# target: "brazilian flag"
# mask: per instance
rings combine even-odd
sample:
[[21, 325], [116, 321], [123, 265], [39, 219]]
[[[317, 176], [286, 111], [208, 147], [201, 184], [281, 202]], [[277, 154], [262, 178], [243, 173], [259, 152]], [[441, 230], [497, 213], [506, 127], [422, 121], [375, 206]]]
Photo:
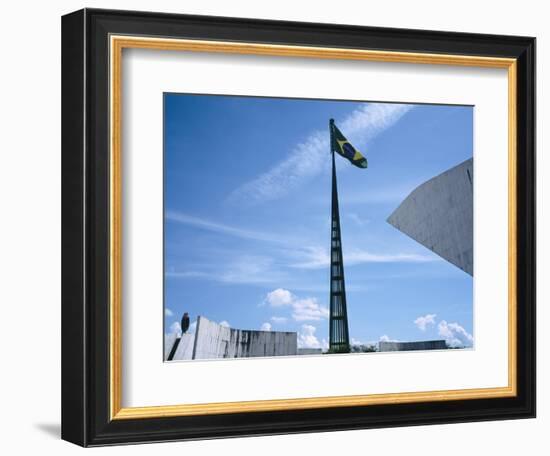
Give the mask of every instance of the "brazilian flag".
[[348, 159], [351, 163], [360, 168], [367, 168], [368, 164], [367, 160], [346, 138], [336, 126], [333, 122], [331, 122], [332, 130], [332, 150], [336, 152], [343, 157]]

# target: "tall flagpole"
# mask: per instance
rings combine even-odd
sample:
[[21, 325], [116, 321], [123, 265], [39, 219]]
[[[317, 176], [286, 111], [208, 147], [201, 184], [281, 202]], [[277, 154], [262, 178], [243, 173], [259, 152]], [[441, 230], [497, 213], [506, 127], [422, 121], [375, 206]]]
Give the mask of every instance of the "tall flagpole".
[[332, 158], [332, 197], [331, 220], [331, 235], [330, 290], [330, 309], [329, 332], [329, 352], [334, 353], [349, 353], [350, 349], [344, 274], [339, 210], [334, 148], [334, 120], [330, 119], [329, 127], [330, 133], [330, 146]]

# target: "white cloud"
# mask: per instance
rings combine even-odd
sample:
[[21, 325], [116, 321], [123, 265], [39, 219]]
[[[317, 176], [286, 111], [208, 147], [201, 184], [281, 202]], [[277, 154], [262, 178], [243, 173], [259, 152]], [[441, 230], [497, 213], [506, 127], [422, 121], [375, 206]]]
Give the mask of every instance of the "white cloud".
[[465, 330], [462, 326], [455, 322], [453, 323], [448, 323], [443, 319], [438, 326], [438, 331], [439, 335], [445, 339], [447, 344], [452, 347], [471, 347], [473, 344], [473, 336]]
[[219, 325], [222, 326], [226, 327], [230, 327], [230, 324], [226, 321], [224, 320], [220, 322]]
[[351, 113], [341, 124], [341, 129], [351, 141], [357, 144], [363, 144], [394, 125], [405, 114], [414, 107], [412, 105], [384, 103], [374, 103], [363, 105]]
[[388, 335], [383, 335], [379, 337], [379, 342], [398, 342], [398, 340], [390, 338]]
[[172, 310], [167, 307], [166, 306], [164, 313], [166, 318], [167, 317], [172, 317], [174, 314]]
[[[238, 255], [233, 253], [223, 261], [207, 262], [197, 269], [190, 270], [170, 268], [165, 273], [166, 278], [192, 280], [190, 279], [209, 280], [227, 284], [272, 284], [291, 279], [292, 274], [288, 271], [295, 269], [318, 269], [328, 267], [330, 263], [329, 250], [323, 246], [307, 246], [306, 242], [295, 239], [279, 237], [271, 234], [244, 229], [222, 224], [211, 220], [203, 219], [179, 212], [173, 211], [167, 211], [166, 219], [226, 235], [235, 236], [251, 240], [264, 241], [277, 244], [277, 250], [270, 255], [247, 254], [241, 251]], [[435, 255], [422, 255], [411, 253], [373, 253], [369, 251], [358, 249], [348, 250], [344, 249], [344, 258], [348, 266], [364, 263], [417, 262], [438, 261], [439, 257]], [[283, 258], [277, 256], [283, 253]]]
[[187, 332], [190, 334], [194, 334], [196, 330], [197, 322], [195, 319], [190, 325]]
[[431, 325], [435, 325], [435, 322], [436, 314], [428, 314], [424, 316], [419, 316], [418, 318], [414, 320], [414, 324], [422, 331], [425, 331], [427, 327]]
[[[360, 249], [344, 250], [343, 255], [346, 266], [368, 263], [422, 263], [427, 262], [440, 261], [435, 255], [429, 256], [417, 254], [405, 253], [372, 253], [368, 251]], [[316, 269], [328, 267], [330, 263], [329, 249], [322, 247], [310, 247], [303, 250], [304, 261], [291, 264], [291, 267], [303, 269]]]
[[326, 164], [329, 146], [328, 133], [318, 131], [313, 133], [303, 142], [295, 146], [289, 156], [271, 169], [233, 191], [227, 199], [231, 202], [253, 204], [277, 199], [286, 195], [300, 186], [306, 181], [321, 173]]
[[268, 322], [264, 322], [261, 326], [260, 330], [263, 331], [271, 331], [272, 329], [272, 325]]
[[273, 323], [278, 324], [283, 324], [287, 322], [287, 317], [272, 316], [270, 319]]
[[323, 341], [321, 343], [315, 335], [316, 327], [312, 326], [313, 325], [303, 324], [298, 334], [298, 348], [323, 348]]
[[182, 332], [180, 323], [176, 321], [171, 324], [168, 330], [169, 335], [170, 334], [174, 334], [178, 337], [180, 337]]
[[416, 254], [402, 253], [388, 253], [390, 254], [383, 253], [381, 254], [373, 253], [363, 250], [356, 249], [345, 253], [345, 259], [348, 264], [373, 263], [414, 263], [435, 261], [433, 257]]
[[207, 219], [201, 218], [177, 211], [173, 210], [168, 210], [165, 215], [166, 220], [182, 224], [191, 226], [205, 230], [250, 240], [254, 240], [278, 243], [286, 243], [287, 241], [269, 233], [260, 232], [241, 228], [228, 225]]
[[330, 258], [328, 249], [321, 247], [308, 247], [302, 252], [303, 261], [289, 265], [292, 267], [297, 268], [310, 269], [314, 269], [328, 267], [330, 264]]
[[[230, 201], [253, 204], [277, 199], [293, 192], [305, 182], [322, 172], [328, 165], [329, 161], [328, 126], [326, 130], [312, 132], [302, 143], [295, 146], [287, 158], [277, 164], [269, 170], [238, 188], [229, 197]], [[374, 103], [365, 105], [355, 110], [346, 118], [337, 122], [341, 129], [348, 139], [358, 147], [362, 147], [376, 136], [392, 126], [406, 113], [411, 109], [412, 105]]]
[[351, 213], [347, 213], [347, 216], [359, 226], [362, 227], [366, 225], [369, 221], [368, 219], [363, 218], [356, 213], [354, 212], [349, 212]]
[[209, 266], [210, 271], [176, 271], [172, 270], [165, 273], [165, 278], [176, 279], [193, 279], [210, 280], [226, 284], [271, 284], [275, 282], [279, 282], [285, 278], [285, 273], [273, 268], [274, 262], [272, 258], [266, 256], [252, 255], [243, 255], [232, 259], [221, 265], [217, 263]]
[[166, 272], [165, 275], [166, 278], [178, 278], [182, 279], [195, 278], [199, 278], [206, 279], [210, 278], [211, 274], [205, 272], [199, 271], [178, 271], [172, 270]]
[[[291, 307], [291, 316], [296, 321], [317, 321], [328, 318], [329, 314], [328, 308], [321, 305], [317, 302], [316, 298], [309, 297], [305, 298], [299, 298], [291, 293], [289, 290], [280, 288], [267, 293], [264, 303], [276, 308], [285, 307]], [[281, 317], [273, 317], [272, 320], [279, 318], [279, 322]]]
[[272, 258], [266, 256], [252, 255], [243, 255], [228, 264], [225, 270], [215, 278], [223, 283], [240, 284], [262, 283], [266, 284], [275, 282], [281, 279], [280, 275], [277, 271], [273, 271], [272, 268], [274, 262]]
[[265, 300], [266, 303], [273, 307], [279, 307], [288, 305], [292, 304], [294, 298], [291, 292], [281, 288], [279, 288], [267, 293]]
[[317, 321], [323, 319], [327, 319], [329, 316], [329, 309], [326, 307], [320, 305], [315, 298], [296, 299], [292, 304], [293, 308], [292, 316], [295, 321]]

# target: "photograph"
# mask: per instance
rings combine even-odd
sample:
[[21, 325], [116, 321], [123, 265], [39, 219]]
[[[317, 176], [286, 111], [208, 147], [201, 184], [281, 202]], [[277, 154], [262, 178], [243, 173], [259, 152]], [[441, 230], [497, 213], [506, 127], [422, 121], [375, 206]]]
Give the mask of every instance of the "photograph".
[[[7, 170], [23, 170], [30, 201], [17, 206], [35, 222], [11, 223], [21, 233], [55, 219], [61, 226], [61, 268], [51, 267], [52, 252], [40, 270], [59, 271], [62, 284], [38, 273], [43, 285], [28, 287], [28, 279], [14, 287], [13, 309], [27, 290], [38, 290], [36, 302], [48, 313], [33, 319], [60, 332], [50, 345], [38, 329], [44, 353], [55, 353], [61, 369], [49, 382], [14, 396], [19, 411], [30, 416], [20, 399], [49, 404], [62, 419], [37, 421], [40, 432], [57, 422], [61, 439], [83, 447], [118, 446], [140, 452], [134, 444], [160, 442], [159, 451], [224, 439], [213, 453], [265, 453], [267, 439], [289, 439], [287, 447], [268, 446], [277, 454], [322, 450], [332, 454], [366, 436], [370, 449], [387, 453], [426, 451], [424, 426], [434, 425], [433, 449], [452, 448], [462, 455], [473, 441], [501, 442], [499, 448], [518, 454], [540, 443], [542, 425], [537, 417], [537, 245], [537, 183], [542, 171], [536, 157], [536, 104], [537, 36], [546, 33], [541, 13], [531, 25], [518, 11], [468, 10], [439, 15], [438, 8], [400, 8], [372, 5], [365, 16], [359, 4], [309, 7], [294, 2], [287, 12], [271, 13], [247, 6], [180, 8], [140, 4], [100, 9], [89, 7], [41, 15], [28, 50], [16, 45], [18, 55], [31, 56], [57, 90], [34, 84], [42, 97], [36, 109], [60, 105], [61, 116], [37, 116], [41, 121], [14, 136], [14, 152], [30, 139], [39, 161], [44, 159], [44, 137], [61, 143], [61, 158], [30, 167], [29, 154], [7, 154], [24, 160]], [[40, 181], [56, 182], [53, 201], [61, 207], [61, 218], [37, 200], [47, 186]], [[20, 353], [36, 353], [33, 347], [13, 352], [27, 364], [28, 379], [56, 364], [47, 357], [36, 358], [47, 368], [39, 370]], [[42, 306], [45, 289], [52, 284], [61, 297], [61, 315]], [[29, 118], [22, 90], [12, 90], [16, 104], [12, 117]], [[10, 269], [25, 271], [27, 242], [10, 242], [21, 261]], [[42, 444], [22, 426], [13, 441]], [[35, 52], [38, 33], [53, 52]], [[62, 63], [51, 70], [45, 59]], [[314, 449], [305, 439], [321, 442]], [[24, 340], [14, 333], [7, 340]]]
[[475, 350], [473, 285], [474, 269], [474, 153], [473, 142], [474, 106], [386, 102], [382, 100], [339, 100], [164, 92], [163, 97], [164, 207], [164, 362], [262, 357], [333, 355], [367, 356], [388, 352], [439, 350]]

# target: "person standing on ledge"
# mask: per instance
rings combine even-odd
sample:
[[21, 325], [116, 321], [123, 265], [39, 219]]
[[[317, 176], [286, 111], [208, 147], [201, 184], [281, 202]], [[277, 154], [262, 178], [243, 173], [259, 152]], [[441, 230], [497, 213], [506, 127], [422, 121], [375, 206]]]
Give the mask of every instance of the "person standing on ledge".
[[181, 320], [181, 326], [182, 334], [185, 334], [189, 328], [190, 324], [190, 320], [189, 316], [187, 312], [185, 312]]

